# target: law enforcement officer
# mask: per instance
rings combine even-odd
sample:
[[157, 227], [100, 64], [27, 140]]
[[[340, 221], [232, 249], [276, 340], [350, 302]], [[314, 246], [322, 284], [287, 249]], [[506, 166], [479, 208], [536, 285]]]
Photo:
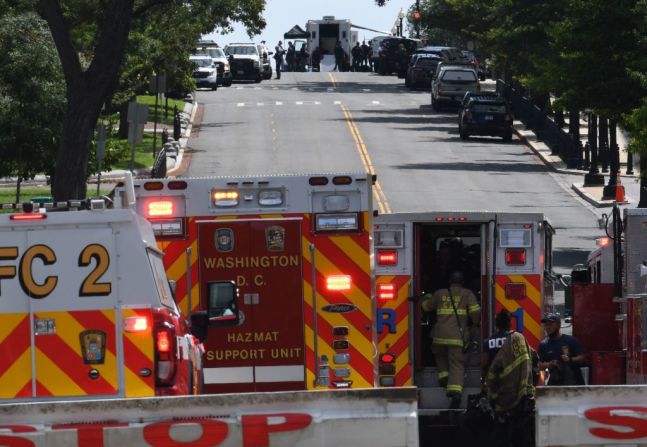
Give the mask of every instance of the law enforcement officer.
[[495, 429], [492, 437], [491, 444], [501, 447], [524, 447], [534, 445], [534, 399], [533, 368], [531, 356], [531, 350], [524, 336], [520, 333], [510, 329], [510, 315], [504, 309], [496, 317], [495, 321], [497, 332], [487, 340], [487, 352], [483, 352], [482, 361], [490, 360], [485, 381], [488, 397], [495, 412]]
[[490, 366], [496, 355], [499, 351], [508, 336], [511, 332], [511, 318], [509, 313], [504, 308], [495, 316], [495, 333], [490, 337], [483, 341], [483, 345], [481, 353], [481, 383], [485, 389], [487, 374]]
[[422, 304], [423, 310], [436, 313], [436, 322], [432, 330], [432, 349], [438, 368], [438, 381], [445, 389], [450, 402], [450, 408], [455, 409], [460, 407], [464, 380], [465, 352], [464, 348], [468, 345], [468, 318], [473, 324], [478, 325], [480, 321], [480, 307], [472, 291], [463, 287], [464, 280], [462, 272], [455, 271], [450, 275], [449, 288], [440, 289], [432, 295], [425, 295]]

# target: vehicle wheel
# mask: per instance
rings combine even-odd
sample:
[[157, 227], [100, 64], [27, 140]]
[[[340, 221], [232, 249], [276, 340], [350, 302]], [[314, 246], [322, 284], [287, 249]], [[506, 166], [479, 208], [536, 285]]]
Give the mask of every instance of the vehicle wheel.
[[217, 84], [215, 84], [212, 86], [212, 90], [215, 91], [216, 91], [218, 87]]
[[226, 81], [223, 85], [223, 86], [228, 87], [230, 87], [232, 85], [232, 81], [230, 80]]
[[469, 136], [469, 134], [468, 133], [461, 130], [459, 130], [460, 138], [463, 140], [468, 140]]
[[434, 99], [432, 94], [431, 99], [431, 106], [433, 111], [438, 112], [439, 110], [437, 102]]
[[512, 132], [511, 130], [509, 131], [503, 135], [503, 141], [508, 142], [510, 142], [512, 139]]

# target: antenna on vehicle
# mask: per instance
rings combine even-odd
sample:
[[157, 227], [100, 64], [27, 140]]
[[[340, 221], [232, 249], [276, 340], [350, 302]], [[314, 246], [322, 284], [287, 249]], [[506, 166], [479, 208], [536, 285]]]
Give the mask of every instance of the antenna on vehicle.
[[129, 207], [134, 207], [136, 203], [136, 199], [133, 180], [131, 172], [125, 172], [124, 183], [124, 187], [126, 199], [126, 202]]

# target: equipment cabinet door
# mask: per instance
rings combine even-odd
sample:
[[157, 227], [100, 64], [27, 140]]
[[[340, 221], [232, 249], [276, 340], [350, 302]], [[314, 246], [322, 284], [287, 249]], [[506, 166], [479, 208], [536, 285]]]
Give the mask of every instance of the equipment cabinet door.
[[211, 330], [205, 344], [205, 391], [209, 393], [268, 391], [305, 389], [303, 299], [301, 241], [301, 219], [264, 219], [260, 220], [218, 221], [200, 222], [198, 231], [199, 247], [201, 301], [205, 304], [208, 284], [214, 281], [236, 281], [239, 292], [240, 325], [233, 327], [224, 327]]

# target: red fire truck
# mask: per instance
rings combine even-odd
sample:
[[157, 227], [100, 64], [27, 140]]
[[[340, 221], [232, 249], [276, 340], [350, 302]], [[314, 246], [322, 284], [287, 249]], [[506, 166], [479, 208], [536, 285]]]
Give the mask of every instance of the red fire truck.
[[364, 174], [330, 174], [147, 180], [136, 181], [137, 209], [152, 222], [169, 278], [177, 281], [177, 298], [182, 311], [205, 309], [212, 315], [231, 318], [231, 326], [210, 332], [205, 344], [205, 391], [214, 393], [277, 390], [420, 386], [423, 408], [444, 408], [448, 404], [438, 385], [428, 343], [429, 327], [415, 297], [444, 286], [451, 269], [461, 269], [469, 286], [482, 302], [484, 325], [471, 331], [476, 347], [470, 358], [468, 386], [479, 389], [479, 341], [493, 332], [493, 316], [501, 307], [511, 310], [517, 326], [535, 346], [541, 338], [540, 315], [552, 309], [551, 243], [553, 230], [541, 213], [455, 212], [373, 215], [372, 176]]

